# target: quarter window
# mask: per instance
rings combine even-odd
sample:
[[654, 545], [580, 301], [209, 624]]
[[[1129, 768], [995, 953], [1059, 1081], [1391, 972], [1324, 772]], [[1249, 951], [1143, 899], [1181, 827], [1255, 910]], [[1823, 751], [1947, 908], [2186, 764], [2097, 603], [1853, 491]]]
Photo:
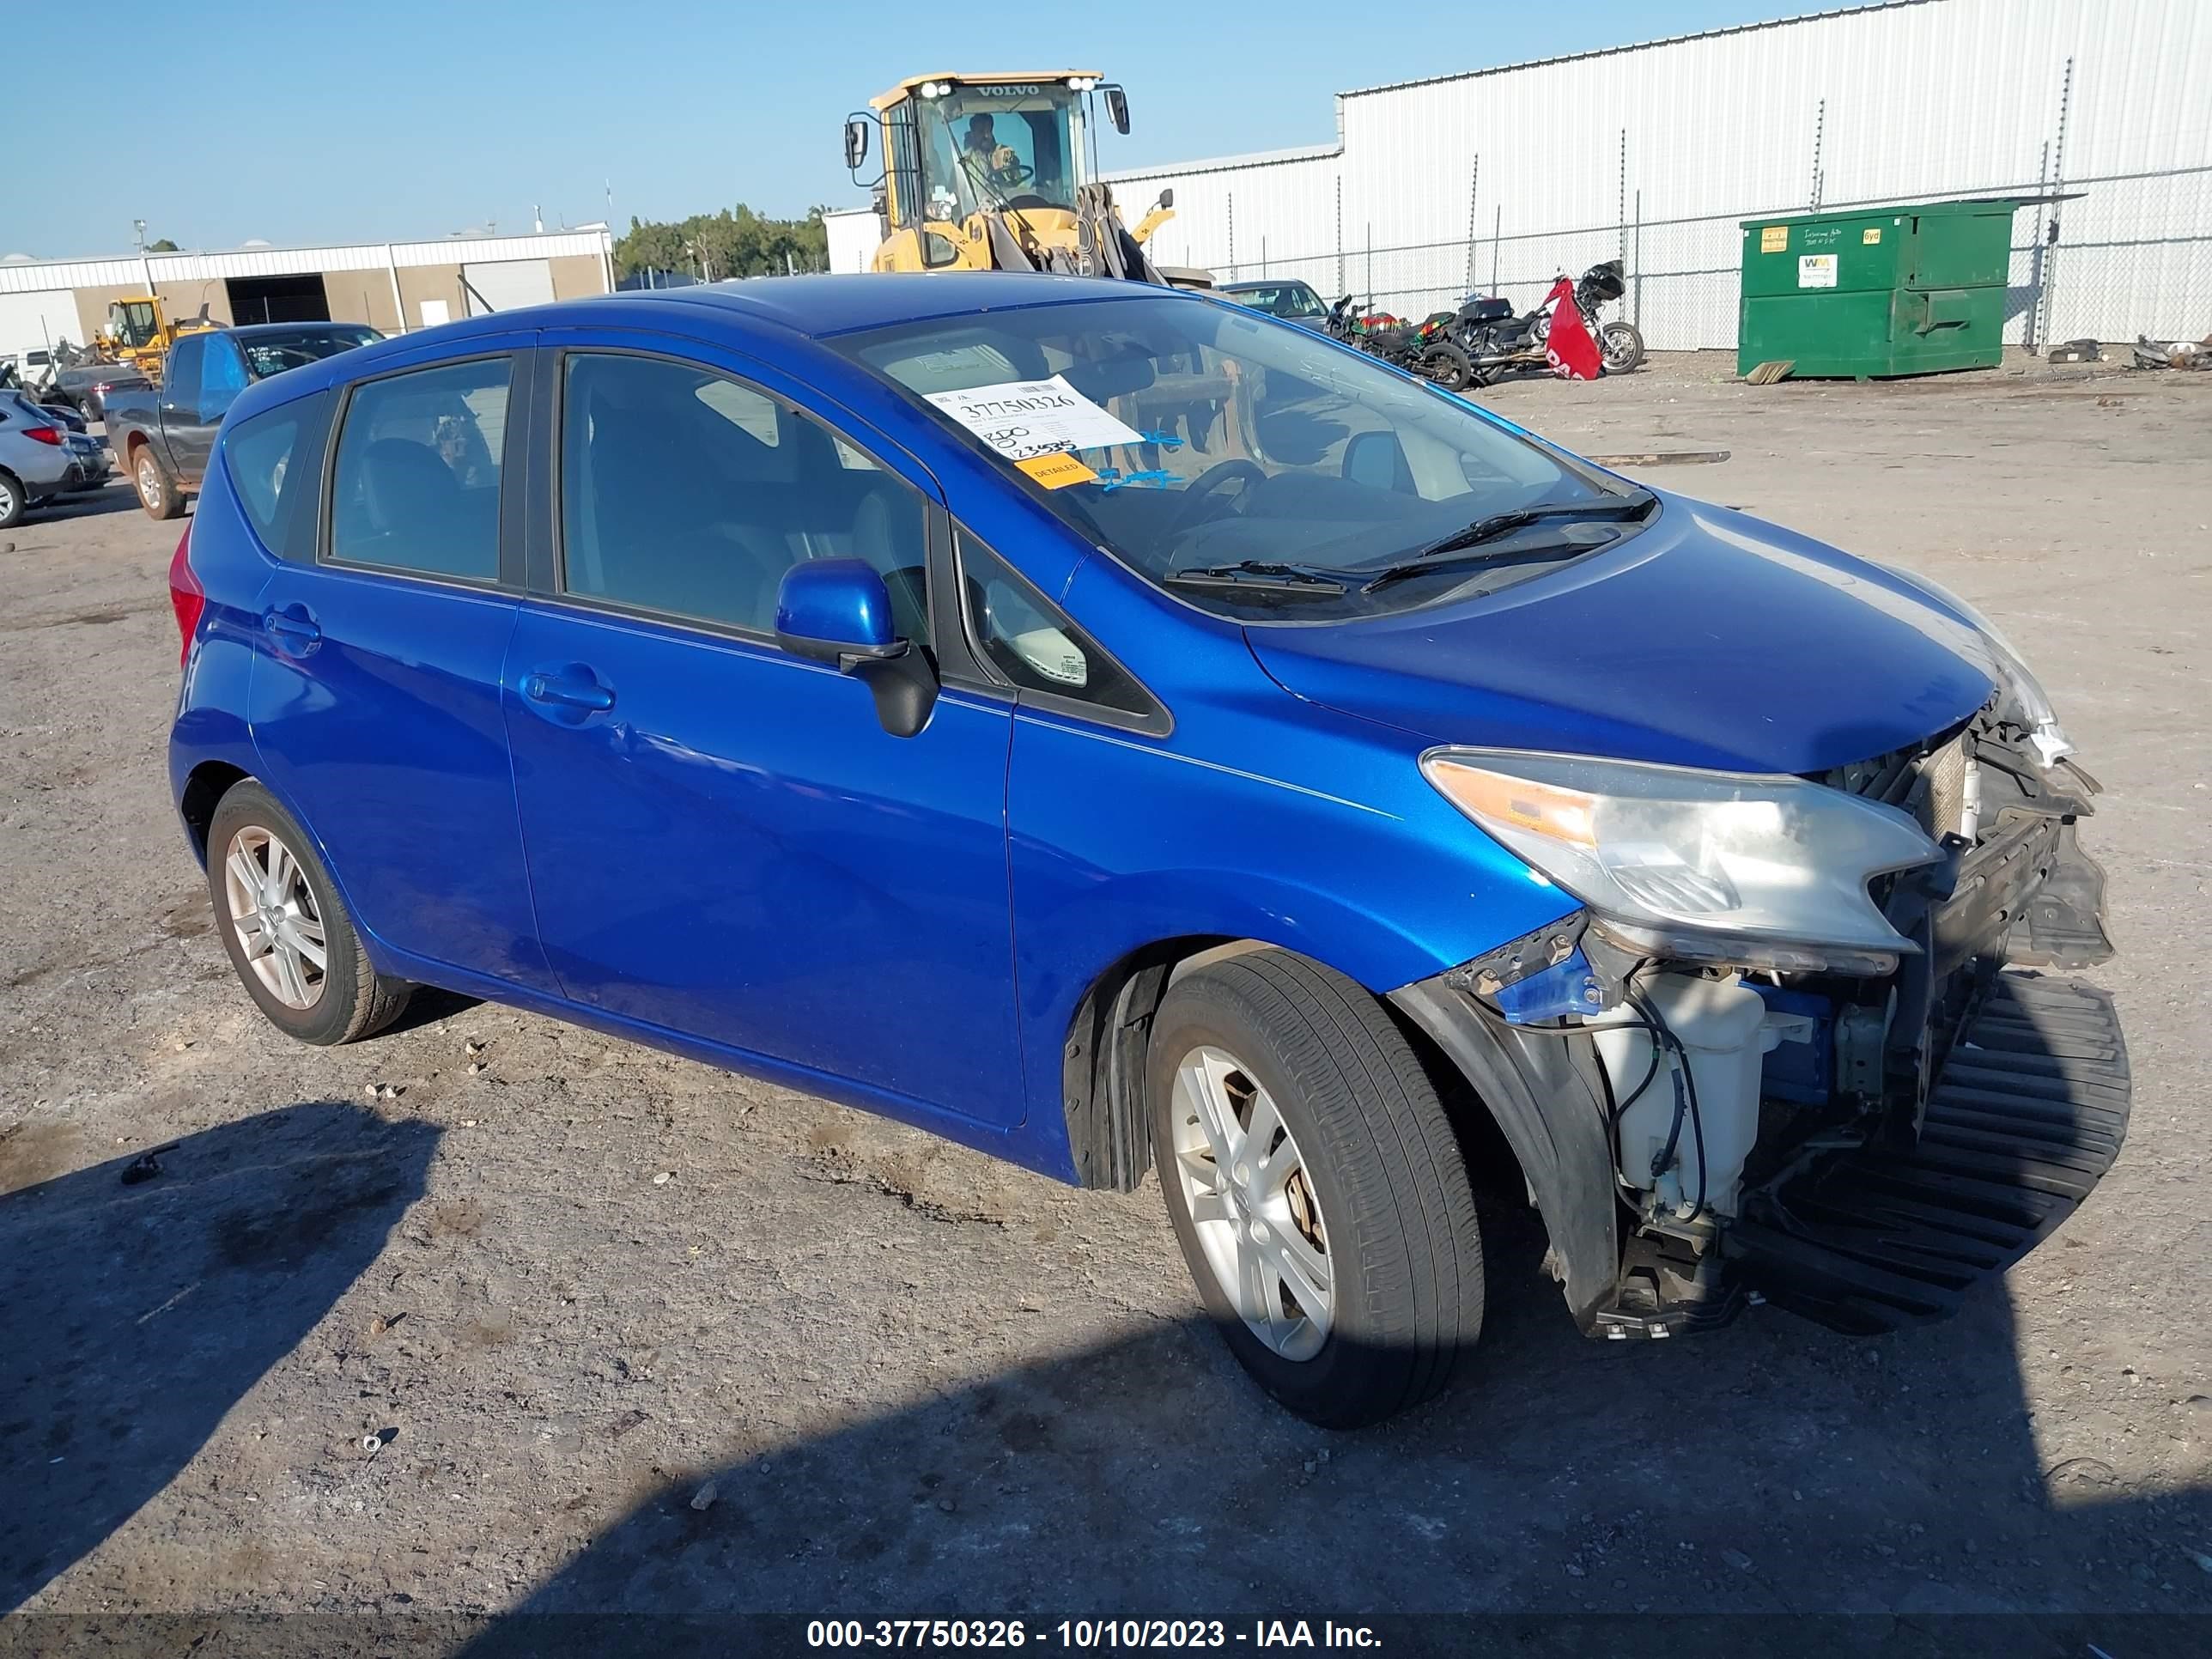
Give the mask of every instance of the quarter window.
[[500, 486], [512, 364], [503, 357], [423, 369], [365, 383], [356, 388], [344, 415], [334, 468], [331, 557], [335, 561], [487, 582], [498, 577]]
[[993, 668], [1017, 690], [1073, 699], [1138, 716], [1155, 714], [1158, 707], [1150, 696], [1084, 631], [997, 555], [963, 532], [959, 539], [960, 563], [969, 618], [975, 642]]
[[900, 635], [928, 644], [926, 511], [921, 495], [823, 424], [764, 393], [690, 364], [626, 355], [578, 353], [565, 359], [562, 458], [562, 591], [570, 594], [746, 630], [771, 633], [782, 575], [806, 558], [861, 557], [884, 575]]
[[[295, 453], [304, 422], [313, 411], [318, 398], [307, 398], [279, 406], [244, 421], [224, 434], [222, 445], [234, 490], [262, 544], [275, 551], [280, 545], [278, 529], [283, 506], [294, 498], [285, 492], [295, 477]], [[311, 462], [298, 468], [301, 473], [313, 471]]]

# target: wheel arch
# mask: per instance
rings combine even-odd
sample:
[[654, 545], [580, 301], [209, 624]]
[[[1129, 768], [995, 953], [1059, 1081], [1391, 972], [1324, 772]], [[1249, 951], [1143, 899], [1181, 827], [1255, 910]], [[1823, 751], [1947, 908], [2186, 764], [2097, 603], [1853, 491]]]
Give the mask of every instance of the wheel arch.
[[1263, 942], [1211, 933], [1157, 939], [1126, 952], [1097, 975], [1079, 999], [1060, 1046], [1061, 1103], [1075, 1181], [1079, 1186], [1124, 1192], [1135, 1190], [1152, 1162], [1150, 1115], [1144, 1096], [1146, 1053], [1151, 1022], [1173, 977], [1194, 962], [1246, 950], [1270, 948]]
[[222, 797], [237, 783], [249, 780], [253, 775], [234, 763], [219, 760], [206, 760], [197, 764], [188, 775], [179, 800], [179, 810], [191, 838], [195, 853], [204, 866], [208, 854], [208, 839], [213, 816]]

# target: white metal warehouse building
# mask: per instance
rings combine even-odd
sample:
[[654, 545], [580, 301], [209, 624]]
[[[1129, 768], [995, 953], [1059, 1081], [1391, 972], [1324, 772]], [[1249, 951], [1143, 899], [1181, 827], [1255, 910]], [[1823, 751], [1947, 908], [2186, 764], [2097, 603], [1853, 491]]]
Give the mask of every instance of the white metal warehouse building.
[[219, 323], [322, 320], [361, 322], [394, 334], [464, 317], [612, 289], [613, 269], [611, 234], [604, 227], [527, 235], [447, 238], [432, 241], [292, 248], [252, 245], [234, 250], [121, 256], [70, 260], [0, 259], [0, 358], [51, 348], [63, 338], [82, 346], [105, 325], [111, 302], [127, 295], [155, 294], [172, 321], [206, 313]]
[[[1319, 146], [1110, 174], [1128, 219], [1171, 186], [1177, 214], [1152, 246], [1162, 263], [1209, 268], [1219, 280], [1302, 276], [1330, 297], [1350, 290], [1417, 316], [1480, 289], [1534, 305], [1556, 273], [1620, 256], [1632, 278], [1625, 307], [1657, 349], [1734, 346], [1742, 220], [1826, 208], [1976, 196], [2079, 196], [2017, 214], [2007, 340], [2203, 337], [2212, 325], [2212, 0], [1897, 0], [1738, 28], [1349, 92], [1336, 97], [1334, 139]], [[831, 268], [862, 269], [877, 237], [871, 213], [832, 217]]]

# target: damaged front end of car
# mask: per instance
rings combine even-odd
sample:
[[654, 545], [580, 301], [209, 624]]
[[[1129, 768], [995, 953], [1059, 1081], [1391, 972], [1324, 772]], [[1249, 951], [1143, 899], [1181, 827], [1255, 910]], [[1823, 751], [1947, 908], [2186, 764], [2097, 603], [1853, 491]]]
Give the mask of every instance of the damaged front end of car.
[[1814, 776], [1749, 776], [1582, 757], [1445, 748], [1425, 757], [1424, 770], [1447, 799], [1584, 908], [1393, 997], [1458, 1066], [1506, 1132], [1551, 1237], [1550, 1266], [1585, 1331], [1607, 1338], [1665, 1337], [1728, 1320], [1754, 1294], [1841, 1330], [1869, 1334], [1949, 1313], [1972, 1285], [2009, 1267], [2066, 1218], [2113, 1162], [2125, 1129], [2130, 1090], [2125, 1048], [2108, 995], [2039, 969], [2087, 968], [2112, 954], [2102, 923], [2104, 873], [2076, 842], [2099, 786], [2078, 766], [2034, 679], [1992, 635], [1994, 694], [1969, 720], [1914, 745]]

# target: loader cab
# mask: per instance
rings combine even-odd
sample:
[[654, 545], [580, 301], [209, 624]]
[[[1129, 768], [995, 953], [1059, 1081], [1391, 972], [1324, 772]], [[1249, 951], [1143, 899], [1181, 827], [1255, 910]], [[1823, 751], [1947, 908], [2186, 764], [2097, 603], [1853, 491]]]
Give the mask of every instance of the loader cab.
[[161, 330], [161, 318], [154, 299], [149, 298], [125, 298], [110, 305], [107, 331], [116, 346], [127, 349], [140, 349], [156, 343]]
[[[1093, 94], [1103, 98], [1105, 119], [1121, 131], [1127, 131], [1127, 104], [1121, 87], [1103, 85], [1095, 73], [1061, 71], [1045, 74], [915, 77], [871, 102], [882, 136], [885, 217], [890, 229], [965, 221], [977, 212], [1074, 211], [1077, 190], [1093, 178], [1090, 147], [1097, 114]], [[868, 150], [867, 118], [856, 116], [846, 127], [846, 161], [857, 175]]]

